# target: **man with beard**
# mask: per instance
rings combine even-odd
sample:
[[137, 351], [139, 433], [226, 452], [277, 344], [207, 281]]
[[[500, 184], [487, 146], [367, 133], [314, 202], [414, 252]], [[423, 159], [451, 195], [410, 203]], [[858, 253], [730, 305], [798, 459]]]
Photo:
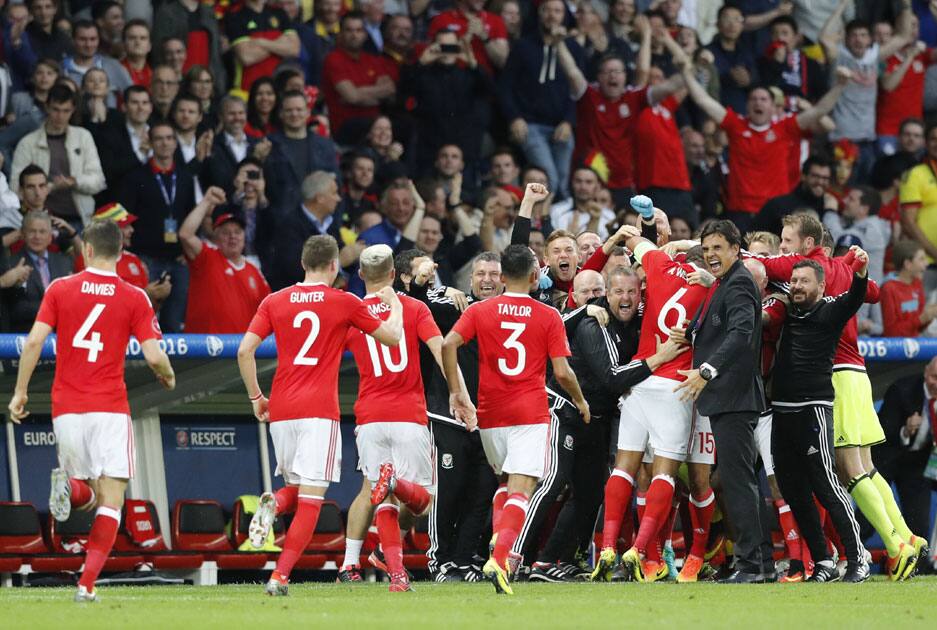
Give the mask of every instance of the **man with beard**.
[[[848, 569], [843, 581], [862, 582], [869, 578], [869, 568], [850, 500], [836, 480], [831, 443], [833, 439], [833, 359], [841, 331], [863, 303], [867, 286], [868, 254], [853, 246], [854, 272], [848, 292], [824, 299], [825, 275], [823, 267], [814, 260], [801, 260], [794, 264], [790, 281], [791, 310], [782, 331], [776, 362], [778, 373], [785, 376], [774, 381], [773, 398], [772, 452], [778, 484], [789, 503], [816, 564], [813, 574], [808, 580], [815, 582], [835, 581], [840, 578], [827, 547], [813, 495], [828, 512], [850, 554]], [[909, 545], [903, 551], [903, 571], [892, 575], [892, 580], [903, 579], [913, 571], [916, 557]]]
[[800, 208], [811, 208], [822, 216], [824, 211], [824, 195], [831, 181], [832, 167], [828, 159], [818, 156], [810, 156], [804, 163], [801, 170], [802, 176], [800, 181], [795, 189], [789, 193], [769, 199], [761, 208], [752, 221], [751, 230], [756, 231], [765, 231], [780, 235], [782, 228], [782, 218]]
[[582, 271], [573, 282], [577, 307], [585, 307], [593, 294], [576, 289], [592, 287], [596, 280], [599, 295], [592, 305], [603, 310], [609, 323], [605, 326], [595, 317], [581, 318], [573, 328], [567, 321], [567, 333], [572, 354], [570, 364], [581, 380], [584, 397], [595, 410], [589, 424], [582, 423], [580, 414], [555, 378], [548, 383], [551, 404], [550, 465], [543, 479], [531, 498], [527, 519], [513, 551], [525, 555], [533, 552], [543, 523], [560, 492], [569, 485], [572, 489], [572, 497], [566, 501], [549, 540], [532, 565], [530, 579], [534, 581], [559, 582], [570, 581], [588, 575], [588, 571], [572, 563], [586, 548], [593, 531], [598, 510], [602, 502], [602, 489], [608, 474], [608, 451], [611, 429], [610, 419], [617, 415], [617, 400], [634, 385], [648, 377], [654, 370], [686, 351], [669, 340], [645, 360], [630, 361], [637, 350], [641, 323], [637, 308], [641, 299], [639, 278], [630, 268], [616, 267], [609, 272], [605, 284], [597, 271]]

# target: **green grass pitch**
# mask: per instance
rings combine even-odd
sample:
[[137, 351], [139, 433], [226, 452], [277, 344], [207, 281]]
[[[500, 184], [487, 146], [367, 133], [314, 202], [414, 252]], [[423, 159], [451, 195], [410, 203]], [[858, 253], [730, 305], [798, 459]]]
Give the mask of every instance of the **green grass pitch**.
[[291, 584], [289, 598], [266, 598], [260, 585], [228, 585], [209, 587], [99, 587], [99, 602], [79, 605], [72, 602], [73, 588], [0, 588], [1, 627], [69, 629], [162, 628], [173, 630], [201, 630], [205, 628], [254, 628], [261, 630], [299, 627], [356, 629], [361, 628], [475, 628], [516, 628], [520, 630], [547, 628], [722, 628], [818, 630], [825, 628], [937, 628], [937, 577], [918, 577], [906, 583], [892, 584], [879, 577], [866, 584], [723, 585], [709, 584], [515, 584], [515, 597], [496, 596], [490, 583], [454, 584], [415, 583], [415, 593], [390, 594], [385, 584], [344, 585], [321, 583]]

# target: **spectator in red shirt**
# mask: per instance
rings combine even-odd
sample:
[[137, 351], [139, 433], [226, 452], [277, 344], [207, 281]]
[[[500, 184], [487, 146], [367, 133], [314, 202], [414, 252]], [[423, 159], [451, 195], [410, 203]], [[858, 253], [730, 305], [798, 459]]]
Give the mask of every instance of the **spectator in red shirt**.
[[897, 138], [902, 121], [908, 118], [923, 118], [924, 85], [927, 68], [937, 62], [937, 48], [930, 48], [923, 42], [918, 40], [920, 25], [918, 18], [912, 14], [911, 19], [911, 36], [910, 43], [884, 61], [884, 70], [879, 81], [879, 90], [877, 102], [876, 131], [880, 151], [888, 156], [897, 150]]
[[[609, 174], [607, 184], [617, 204], [623, 206], [634, 193], [635, 126], [639, 115], [644, 108], [658, 103], [684, 85], [678, 75], [653, 87], [628, 87], [626, 64], [617, 56], [605, 56], [598, 62], [598, 82], [590, 85], [564, 42], [559, 42], [557, 47], [560, 66], [568, 79], [571, 97], [577, 101], [576, 119], [577, 125], [574, 163], [578, 163], [594, 152], [601, 153], [607, 163]], [[685, 55], [669, 36], [664, 37], [673, 54], [685, 58]], [[642, 47], [650, 47], [650, 30], [644, 29]], [[650, 64], [646, 56], [642, 65], [646, 71]]]
[[134, 84], [148, 88], [152, 80], [152, 69], [148, 61], [148, 56], [152, 50], [150, 31], [145, 21], [138, 19], [128, 21], [123, 30], [123, 41], [126, 57], [120, 62], [129, 74]]
[[[189, 333], [229, 334], [244, 333], [260, 303], [270, 292], [269, 286], [258, 269], [243, 256], [245, 241], [245, 221], [243, 216], [222, 205], [226, 198], [221, 188], [212, 187], [207, 190], [203, 199], [188, 215], [179, 230], [179, 238], [190, 270], [189, 298], [186, 312], [185, 331]], [[207, 214], [212, 209], [212, 242], [203, 241], [197, 234]]]
[[735, 223], [742, 233], [748, 232], [754, 217], [767, 200], [789, 191], [788, 166], [789, 158], [788, 153], [793, 141], [807, 135], [823, 116], [832, 110], [852, 74], [847, 68], [837, 68], [835, 85], [812, 107], [798, 114], [778, 118], [774, 100], [768, 88], [757, 86], [749, 91], [747, 102], [747, 115], [743, 116], [723, 106], [709, 95], [696, 79], [690, 64], [683, 64], [683, 75], [693, 101], [727, 133], [729, 145], [729, 170], [725, 203], [726, 216]]
[[285, 58], [297, 57], [300, 53], [300, 42], [285, 13], [280, 8], [272, 9], [266, 6], [266, 0], [246, 0], [239, 11], [228, 13], [225, 19], [226, 33], [233, 49], [235, 60], [235, 77], [233, 83], [233, 89], [248, 92], [254, 81], [263, 76], [271, 76], [278, 65]]
[[342, 16], [336, 48], [326, 56], [323, 68], [323, 92], [328, 109], [333, 136], [339, 144], [356, 144], [366, 133], [372, 120], [380, 114], [380, 105], [393, 99], [396, 94], [396, 86], [381, 58], [362, 51], [367, 36], [361, 12], [352, 11]]
[[220, 94], [225, 92], [227, 78], [222, 57], [222, 45], [218, 22], [211, 4], [193, 0], [170, 0], [159, 5], [153, 21], [153, 40], [159, 43], [170, 37], [182, 39], [187, 52], [183, 72], [195, 65], [201, 65], [209, 68], [215, 81], [216, 92]]
[[487, 0], [456, 0], [456, 8], [439, 14], [431, 22], [428, 34], [429, 39], [434, 39], [437, 32], [444, 30], [453, 31], [461, 38], [467, 34], [471, 37], [473, 52], [480, 66], [485, 70], [493, 74], [496, 68], [500, 69], [505, 65], [509, 52], [508, 34], [504, 22], [500, 16], [483, 10]]
[[922, 247], [916, 241], [904, 240], [895, 245], [893, 251], [893, 262], [898, 276], [882, 284], [880, 296], [883, 319], [883, 337], [917, 337], [937, 316], [937, 304], [926, 304], [926, 298], [922, 279], [928, 264], [928, 258]]

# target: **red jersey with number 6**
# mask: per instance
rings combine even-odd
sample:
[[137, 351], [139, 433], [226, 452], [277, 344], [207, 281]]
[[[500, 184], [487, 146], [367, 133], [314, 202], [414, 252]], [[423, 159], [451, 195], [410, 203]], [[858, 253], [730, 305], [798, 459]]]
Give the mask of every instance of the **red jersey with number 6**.
[[[358, 397], [354, 407], [357, 425], [375, 422], [412, 422], [427, 425], [426, 405], [420, 361], [420, 343], [441, 335], [427, 306], [419, 301], [404, 295], [399, 295], [403, 308], [403, 335], [398, 347], [388, 347], [356, 329], [349, 330], [346, 345], [353, 352], [360, 376]], [[364, 302], [372, 315], [384, 321], [390, 316], [390, 307], [373, 295], [364, 297]]]
[[464, 312], [452, 330], [461, 335], [466, 342], [474, 338], [478, 339], [479, 363], [479, 381], [477, 415], [479, 428], [483, 429], [550, 422], [545, 385], [547, 359], [571, 356], [564, 327], [558, 311], [523, 294], [506, 293], [501, 296], [474, 303]]
[[[690, 285], [686, 276], [696, 270], [692, 265], [677, 262], [661, 250], [651, 248], [645, 243], [636, 248], [636, 254], [645, 270], [647, 287], [644, 298], [644, 310], [638, 350], [633, 360], [646, 359], [656, 353], [658, 342], [663, 343], [669, 338], [670, 328], [692, 318], [705, 299], [709, 289], [701, 285]], [[658, 367], [653, 375], [683, 382], [686, 378], [678, 374], [678, 370], [690, 370], [692, 366], [692, 352], [686, 352], [673, 360]]]
[[338, 397], [338, 374], [346, 337], [350, 328], [354, 327], [370, 334], [382, 323], [371, 314], [363, 301], [355, 295], [330, 287], [322, 283], [298, 283], [267, 296], [260, 305], [247, 330], [264, 339], [273, 332], [276, 342], [278, 363], [269, 399], [269, 418], [271, 422], [305, 418], [320, 418], [338, 421], [340, 416]]
[[161, 338], [161, 332], [148, 297], [143, 290], [119, 278], [115, 273], [88, 267], [80, 273], [54, 280], [46, 290], [36, 320], [52, 327], [57, 333], [55, 374], [52, 390], [52, 418], [65, 414], [99, 412], [130, 414], [124, 372], [126, 351], [131, 334], [141, 342]]

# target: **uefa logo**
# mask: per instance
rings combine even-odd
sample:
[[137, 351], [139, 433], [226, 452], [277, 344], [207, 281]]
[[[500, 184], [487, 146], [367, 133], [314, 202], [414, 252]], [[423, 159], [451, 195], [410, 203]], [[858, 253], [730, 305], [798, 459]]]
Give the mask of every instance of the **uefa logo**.
[[178, 448], [187, 448], [189, 445], [189, 434], [187, 430], [183, 429], [176, 430], [176, 444]]
[[905, 338], [903, 342], [903, 349], [907, 359], [913, 359], [919, 354], [920, 350], [920, 346], [917, 340], [910, 338]]
[[206, 351], [210, 357], [217, 357], [224, 351], [224, 342], [219, 337], [212, 335], [206, 336]]

